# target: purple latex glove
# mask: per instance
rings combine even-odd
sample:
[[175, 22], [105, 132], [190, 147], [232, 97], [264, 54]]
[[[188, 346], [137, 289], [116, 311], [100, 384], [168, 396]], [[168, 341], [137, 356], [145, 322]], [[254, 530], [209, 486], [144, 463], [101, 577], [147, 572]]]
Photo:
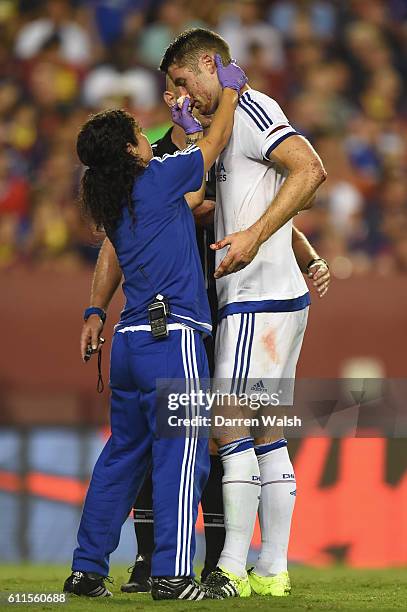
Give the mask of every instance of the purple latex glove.
[[239, 93], [241, 88], [246, 84], [248, 80], [246, 75], [242, 69], [236, 64], [235, 60], [232, 60], [230, 64], [224, 67], [220, 54], [216, 54], [214, 58], [217, 69], [218, 78], [222, 88], [229, 88], [233, 89]]
[[183, 103], [181, 109], [178, 105], [178, 103], [171, 107], [171, 113], [173, 122], [180, 126], [185, 132], [185, 133], [189, 135], [203, 130], [201, 123], [194, 117], [189, 109], [190, 102], [190, 98], [186, 97]]

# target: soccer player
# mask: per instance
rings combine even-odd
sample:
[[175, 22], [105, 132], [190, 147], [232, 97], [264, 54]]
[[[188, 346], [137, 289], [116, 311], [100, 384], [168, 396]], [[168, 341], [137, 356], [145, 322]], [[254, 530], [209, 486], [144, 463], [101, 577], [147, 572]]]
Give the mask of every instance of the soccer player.
[[[157, 435], [157, 378], [180, 378], [185, 380], [185, 389], [199, 389], [209, 373], [202, 335], [211, 330], [210, 314], [197, 249], [192, 214], [184, 198], [185, 193], [198, 191], [203, 182], [204, 172], [209, 170], [230, 136], [239, 91], [246, 81], [243, 71], [236, 65], [223, 66], [217, 57], [223, 90], [222, 99], [207, 136], [186, 150], [163, 158], [153, 158], [151, 146], [132, 116], [123, 111], [105, 111], [94, 116], [81, 128], [77, 143], [78, 156], [87, 169], [82, 180], [82, 203], [84, 210], [99, 229], [103, 227], [115, 249], [125, 279], [126, 307], [116, 328], [112, 347], [110, 377], [111, 395], [111, 435], [96, 464], [86, 498], [78, 534], [78, 546], [74, 552], [71, 576], [65, 581], [64, 592], [93, 597], [111, 596], [104, 583], [108, 574], [110, 553], [118, 546], [121, 529], [148, 469], [152, 465], [154, 489], [155, 545], [152, 561], [153, 599], [184, 599], [221, 598], [220, 593], [194, 582], [192, 567], [195, 545], [194, 529], [199, 501], [209, 468], [208, 442], [199, 435], [199, 427], [194, 426], [182, 436], [170, 438]], [[155, 337], [148, 316], [148, 306], [157, 302], [169, 303], [167, 335], [159, 339]], [[202, 133], [202, 127], [188, 110], [188, 103], [172, 113], [187, 134]], [[93, 314], [103, 317], [103, 311], [91, 307], [85, 314], [85, 318]], [[194, 416], [194, 404], [189, 405], [189, 415]]]
[[[241, 90], [232, 137], [217, 161], [217, 185], [215, 223], [217, 262], [216, 276], [219, 305], [219, 325], [216, 340], [215, 379], [231, 381], [229, 393], [246, 394], [247, 379], [254, 379], [264, 392], [278, 389], [279, 381], [293, 380], [305, 329], [310, 301], [308, 290], [292, 250], [292, 217], [307, 206], [326, 176], [321, 160], [308, 141], [297, 134], [276, 101], [246, 85]], [[223, 486], [226, 538], [218, 569], [209, 576], [207, 583], [220, 588], [228, 595], [249, 596], [252, 590], [258, 593], [282, 596], [290, 593], [291, 589], [287, 566], [287, 552], [291, 520], [295, 497], [295, 478], [282, 429], [274, 429], [253, 440], [249, 429], [239, 428], [217, 439], [224, 469]], [[213, 115], [218, 105], [221, 91], [213, 56], [219, 52], [224, 63], [231, 61], [228, 43], [215, 33], [199, 28], [183, 32], [167, 48], [160, 66], [203, 115]], [[260, 556], [249, 576], [246, 571], [247, 557], [258, 507], [262, 537]], [[293, 384], [286, 386], [281, 405], [291, 406], [293, 401]], [[221, 251], [228, 246], [226, 255]]]

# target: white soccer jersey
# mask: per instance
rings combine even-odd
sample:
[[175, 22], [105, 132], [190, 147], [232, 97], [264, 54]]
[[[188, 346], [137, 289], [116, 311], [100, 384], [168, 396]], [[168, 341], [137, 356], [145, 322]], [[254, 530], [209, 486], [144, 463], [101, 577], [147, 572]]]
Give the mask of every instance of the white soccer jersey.
[[[277, 194], [287, 175], [286, 170], [277, 164], [267, 160], [272, 150], [285, 139], [296, 133], [275, 100], [251, 88], [241, 96], [235, 113], [233, 133], [227, 146], [218, 159], [216, 167], [217, 186], [215, 220], [215, 236], [217, 241], [229, 234], [246, 229], [261, 217]], [[265, 242], [252, 262], [242, 270], [217, 280], [217, 288], [220, 318], [242, 312], [279, 312], [300, 310], [310, 304], [308, 289], [292, 250], [292, 222], [289, 221]], [[226, 250], [216, 252], [216, 266], [224, 258]]]

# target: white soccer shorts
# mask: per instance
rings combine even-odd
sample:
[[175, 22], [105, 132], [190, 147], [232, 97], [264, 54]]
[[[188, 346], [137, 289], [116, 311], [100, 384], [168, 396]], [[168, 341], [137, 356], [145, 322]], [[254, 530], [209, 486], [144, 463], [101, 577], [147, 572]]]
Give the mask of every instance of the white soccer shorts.
[[214, 387], [222, 393], [234, 393], [258, 398], [259, 394], [279, 395], [279, 406], [293, 406], [293, 399], [295, 374], [308, 318], [308, 308], [292, 312], [246, 313], [230, 315], [221, 320], [217, 329], [215, 349], [215, 366]]

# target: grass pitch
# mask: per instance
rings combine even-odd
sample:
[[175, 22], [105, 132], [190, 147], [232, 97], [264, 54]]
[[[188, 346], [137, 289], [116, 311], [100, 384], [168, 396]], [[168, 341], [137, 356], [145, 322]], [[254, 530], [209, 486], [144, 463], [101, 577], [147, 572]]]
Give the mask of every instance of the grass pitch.
[[9, 612], [16, 608], [28, 610], [59, 610], [69, 612], [111, 611], [124, 612], [151, 612], [155, 610], [181, 612], [202, 612], [234, 610], [261, 612], [276, 610], [407, 610], [407, 570], [401, 569], [373, 570], [352, 570], [342, 567], [326, 569], [300, 568], [292, 568], [290, 572], [293, 588], [293, 595], [285, 598], [275, 598], [254, 596], [246, 599], [231, 599], [222, 601], [184, 602], [153, 602], [149, 595], [139, 594], [125, 594], [120, 592], [120, 585], [127, 581], [128, 575], [125, 568], [116, 566], [110, 570], [115, 582], [112, 588], [115, 597], [109, 599], [91, 600], [84, 598], [70, 597], [67, 604], [7, 604], [7, 596], [11, 593], [47, 593], [60, 592], [64, 580], [70, 572], [68, 566], [8, 565], [0, 565], [0, 610]]

